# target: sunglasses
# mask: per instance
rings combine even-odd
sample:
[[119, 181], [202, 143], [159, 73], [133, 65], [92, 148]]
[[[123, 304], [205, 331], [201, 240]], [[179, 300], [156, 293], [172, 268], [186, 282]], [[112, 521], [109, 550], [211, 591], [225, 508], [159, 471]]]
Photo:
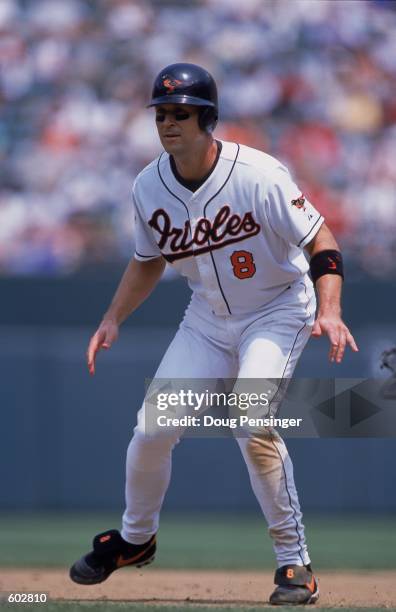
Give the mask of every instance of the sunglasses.
[[183, 121], [188, 119], [194, 114], [181, 109], [177, 109], [173, 111], [158, 110], [156, 113], [156, 122], [161, 122], [165, 121], [166, 115], [170, 115], [172, 117], [177, 121]]

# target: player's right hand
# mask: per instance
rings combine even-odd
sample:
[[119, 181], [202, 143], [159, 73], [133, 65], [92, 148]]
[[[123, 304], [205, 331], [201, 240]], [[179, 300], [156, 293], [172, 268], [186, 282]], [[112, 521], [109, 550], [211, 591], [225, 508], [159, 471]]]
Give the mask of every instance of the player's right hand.
[[103, 320], [99, 327], [90, 340], [87, 351], [87, 363], [89, 372], [91, 375], [95, 375], [95, 362], [97, 353], [102, 349], [107, 349], [111, 348], [112, 344], [117, 340], [119, 332], [119, 328], [118, 324], [111, 320]]

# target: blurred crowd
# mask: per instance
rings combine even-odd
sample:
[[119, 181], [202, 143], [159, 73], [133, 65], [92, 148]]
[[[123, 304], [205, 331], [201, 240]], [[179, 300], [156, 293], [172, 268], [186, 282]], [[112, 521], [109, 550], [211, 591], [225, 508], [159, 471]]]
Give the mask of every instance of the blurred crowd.
[[67, 274], [88, 266], [127, 260], [133, 252], [133, 221], [131, 211], [131, 188], [135, 175], [161, 151], [151, 109], [146, 109], [154, 76], [166, 64], [184, 60], [205, 66], [215, 77], [219, 86], [221, 120], [215, 136], [227, 140], [236, 140], [268, 152], [286, 162], [305, 195], [319, 208], [336, 234], [356, 278], [367, 273], [387, 277], [396, 274], [396, 5], [393, 1], [349, 0], [197, 0], [189, 2], [134, 0], [0, 0], [0, 274]]

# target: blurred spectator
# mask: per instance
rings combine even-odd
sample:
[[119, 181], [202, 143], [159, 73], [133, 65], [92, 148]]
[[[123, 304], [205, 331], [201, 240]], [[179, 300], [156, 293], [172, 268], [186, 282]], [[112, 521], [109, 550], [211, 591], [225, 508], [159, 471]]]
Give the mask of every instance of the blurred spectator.
[[382, 1], [314, 0], [196, 0], [190, 3], [140, 0], [4, 0], [0, 1], [0, 274], [68, 274], [83, 266], [128, 259], [133, 251], [133, 225], [130, 206], [131, 185], [135, 176], [160, 150], [151, 110], [145, 110], [153, 77], [164, 64], [183, 60], [202, 64], [214, 73], [220, 90], [221, 120], [217, 133], [219, 138], [237, 140], [270, 153], [287, 163], [305, 194], [319, 207], [339, 239], [348, 260], [370, 275], [395, 275], [396, 233], [396, 104], [394, 95], [396, 72], [396, 3]]

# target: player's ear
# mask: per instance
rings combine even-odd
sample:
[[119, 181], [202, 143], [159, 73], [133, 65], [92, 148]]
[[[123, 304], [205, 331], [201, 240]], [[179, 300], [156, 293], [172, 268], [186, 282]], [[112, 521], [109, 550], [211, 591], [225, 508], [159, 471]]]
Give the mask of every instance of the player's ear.
[[200, 129], [210, 134], [215, 128], [217, 123], [218, 117], [217, 112], [214, 108], [210, 107], [204, 107], [199, 110], [198, 118], [198, 122]]

